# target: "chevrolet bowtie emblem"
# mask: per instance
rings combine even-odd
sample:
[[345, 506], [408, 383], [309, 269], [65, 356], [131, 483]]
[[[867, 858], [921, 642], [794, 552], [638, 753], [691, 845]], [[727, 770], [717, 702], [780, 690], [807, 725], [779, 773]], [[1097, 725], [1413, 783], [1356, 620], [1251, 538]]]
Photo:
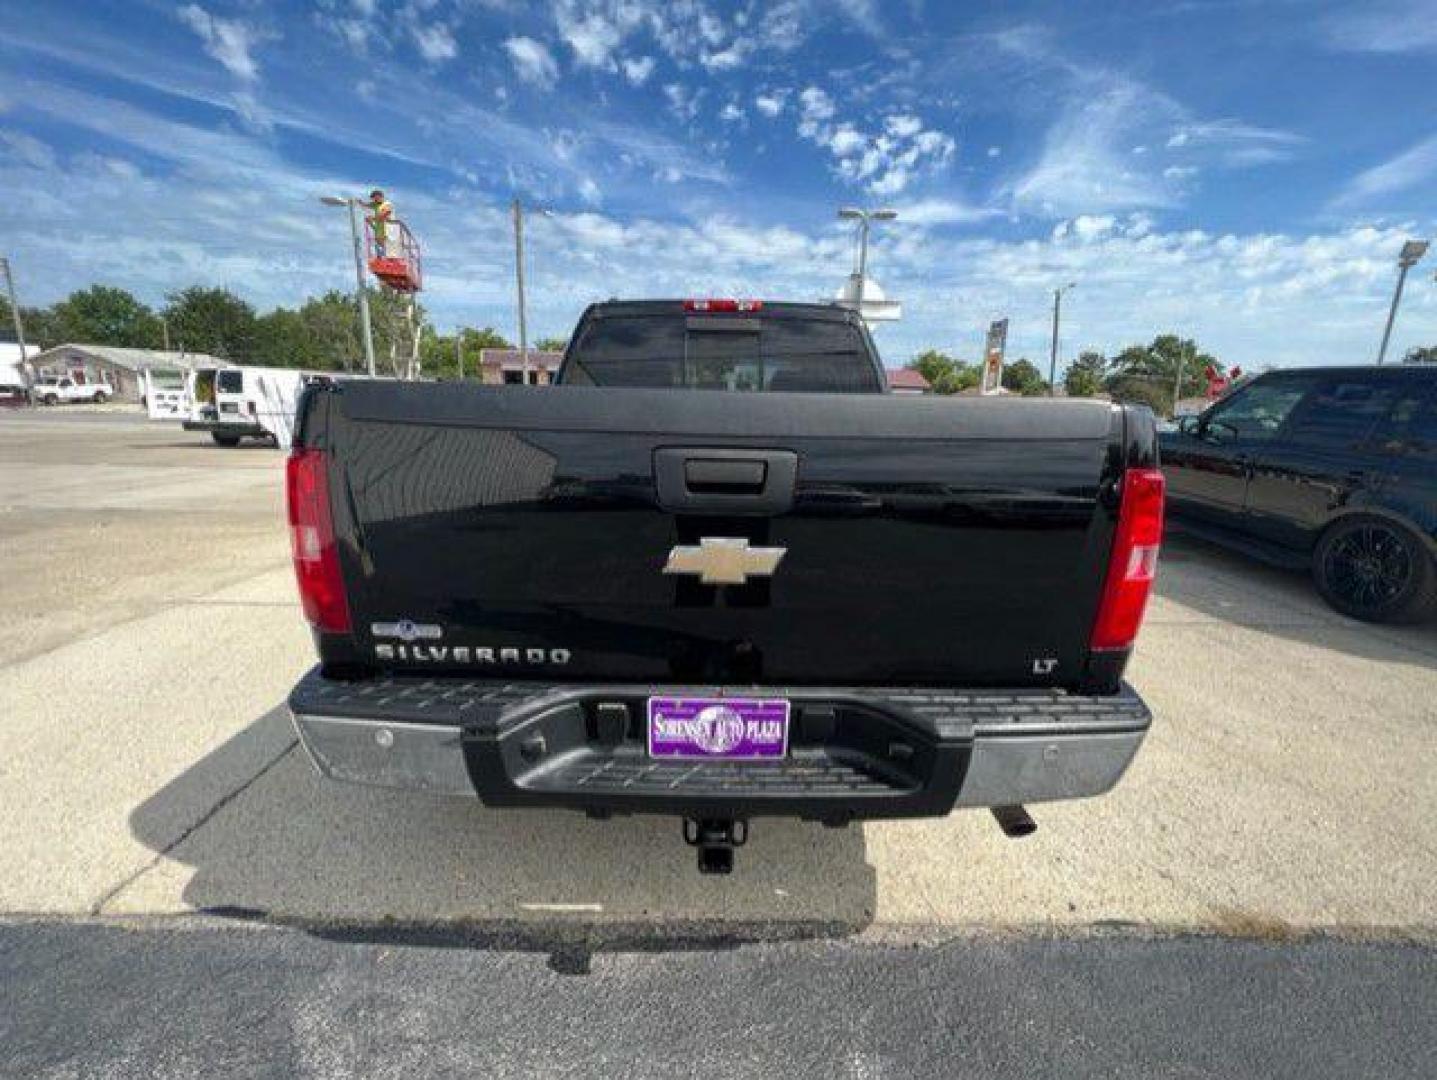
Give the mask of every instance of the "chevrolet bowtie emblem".
[[705, 537], [696, 545], [681, 545], [673, 547], [663, 570], [664, 574], [687, 574], [698, 575], [702, 583], [708, 585], [743, 585], [752, 577], [771, 577], [787, 550], [781, 547], [750, 547], [746, 538], [719, 538]]

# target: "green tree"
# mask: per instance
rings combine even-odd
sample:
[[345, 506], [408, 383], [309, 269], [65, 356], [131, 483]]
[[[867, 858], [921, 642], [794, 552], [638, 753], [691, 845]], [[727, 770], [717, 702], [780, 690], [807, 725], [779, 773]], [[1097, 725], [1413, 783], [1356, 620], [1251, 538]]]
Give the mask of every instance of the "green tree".
[[162, 331], [160, 322], [151, 309], [125, 290], [102, 285], [93, 285], [88, 288], [74, 292], [53, 306], [49, 314], [50, 325], [43, 328], [46, 334], [57, 336], [64, 342], [143, 348], [159, 348], [162, 343]]
[[1038, 368], [1025, 357], [1005, 364], [1002, 374], [1002, 387], [1025, 396], [1035, 396], [1047, 394], [1049, 387]]
[[[63, 343], [55, 336], [55, 322], [52, 308], [40, 308], [21, 306], [21, 312], [27, 346], [44, 348]], [[0, 339], [9, 342], [18, 341], [17, 333], [8, 299], [0, 295]]]
[[169, 324], [172, 343], [190, 352], [203, 352], [239, 363], [248, 363], [255, 360], [257, 321], [253, 307], [228, 289], [193, 286], [168, 295], [168, 305], [164, 313]]
[[1174, 390], [1181, 373], [1180, 399], [1205, 392], [1207, 382], [1204, 373], [1209, 366], [1221, 374], [1224, 366], [1213, 356], [1200, 350], [1192, 339], [1184, 339], [1172, 334], [1156, 336], [1150, 344], [1129, 346], [1112, 359], [1105, 387], [1115, 400], [1147, 404], [1160, 414], [1171, 415], [1174, 405]]
[[949, 356], [936, 350], [930, 349], [918, 354], [907, 366], [921, 373], [928, 382], [933, 392], [942, 395], [954, 394], [978, 385], [980, 372], [978, 366]]
[[315, 370], [357, 370], [363, 367], [363, 351], [360, 339], [358, 306], [353, 295], [336, 290], [332, 290], [320, 296], [308, 299], [298, 311]]
[[[426, 335], [421, 347], [425, 375], [446, 379], [457, 378], [459, 373], [455, 349], [455, 334], [443, 335], [432, 333]], [[480, 370], [481, 349], [512, 348], [511, 344], [490, 326], [481, 329], [463, 328], [459, 330], [463, 359], [463, 374], [466, 379], [478, 379]]]
[[1413, 347], [1403, 356], [1403, 363], [1437, 363], [1437, 345], [1424, 347]]
[[1103, 379], [1108, 360], [1100, 353], [1093, 351], [1084, 351], [1069, 367], [1064, 376], [1064, 387], [1067, 394], [1072, 397], [1092, 397], [1103, 389]]
[[535, 349], [542, 351], [547, 351], [562, 352], [567, 346], [568, 342], [568, 338], [552, 337], [542, 337], [535, 344]]

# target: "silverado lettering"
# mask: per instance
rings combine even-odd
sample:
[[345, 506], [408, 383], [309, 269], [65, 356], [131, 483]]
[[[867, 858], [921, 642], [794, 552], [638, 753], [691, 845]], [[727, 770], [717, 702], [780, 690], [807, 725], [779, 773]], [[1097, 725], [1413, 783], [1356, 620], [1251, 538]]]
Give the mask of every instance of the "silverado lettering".
[[567, 649], [522, 648], [507, 647], [503, 648], [412, 644], [380, 644], [374, 646], [375, 659], [419, 662], [492, 665], [498, 664], [563, 665], [569, 662], [571, 654]]

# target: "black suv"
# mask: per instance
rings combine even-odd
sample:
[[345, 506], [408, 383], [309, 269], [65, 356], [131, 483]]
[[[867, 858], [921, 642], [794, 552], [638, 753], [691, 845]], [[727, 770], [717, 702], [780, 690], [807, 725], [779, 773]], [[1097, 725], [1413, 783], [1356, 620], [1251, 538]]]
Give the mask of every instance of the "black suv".
[[1309, 567], [1324, 598], [1340, 612], [1368, 621], [1407, 622], [1420, 620], [1437, 610], [1437, 366], [1292, 369], [1262, 375], [1161, 437], [1161, 465], [1166, 474], [1170, 513], [1186, 530], [1282, 565]]

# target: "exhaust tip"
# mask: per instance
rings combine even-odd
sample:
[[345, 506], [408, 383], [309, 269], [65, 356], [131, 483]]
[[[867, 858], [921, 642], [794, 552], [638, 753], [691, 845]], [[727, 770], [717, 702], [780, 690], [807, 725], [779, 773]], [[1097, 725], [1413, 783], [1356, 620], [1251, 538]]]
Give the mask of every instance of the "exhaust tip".
[[1031, 835], [1037, 831], [1037, 825], [1023, 806], [1018, 805], [992, 807], [991, 811], [999, 827], [1006, 836], [1012, 839], [1020, 839]]

